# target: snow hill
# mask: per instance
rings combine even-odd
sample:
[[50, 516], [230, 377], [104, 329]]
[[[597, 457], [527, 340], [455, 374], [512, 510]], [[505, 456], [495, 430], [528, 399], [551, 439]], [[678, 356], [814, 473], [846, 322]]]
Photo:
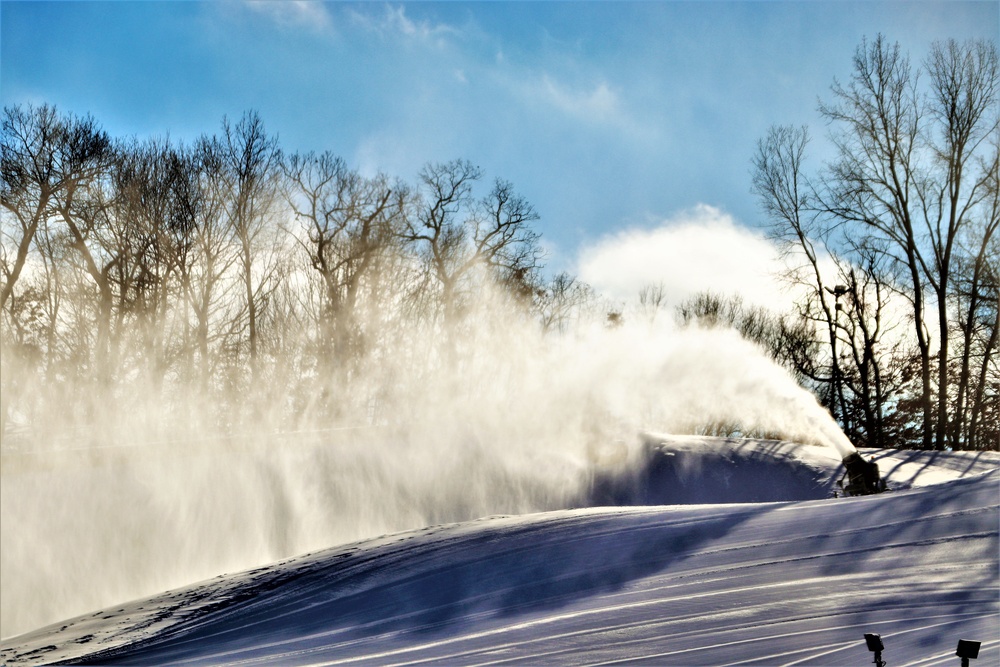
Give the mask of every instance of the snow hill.
[[397, 534], [310, 554], [113, 607], [3, 641], [0, 662], [7, 664], [267, 664], [300, 665], [495, 664], [856, 665], [872, 663], [862, 634], [881, 633], [889, 666], [958, 665], [954, 652], [959, 638], [983, 642], [977, 665], [1000, 665], [1000, 456], [996, 453], [863, 451], [876, 458], [893, 492], [861, 498], [832, 498], [842, 467], [834, 451], [786, 442], [647, 436], [645, 446], [623, 458], [612, 455], [595, 470], [586, 507], [522, 516], [503, 516]]

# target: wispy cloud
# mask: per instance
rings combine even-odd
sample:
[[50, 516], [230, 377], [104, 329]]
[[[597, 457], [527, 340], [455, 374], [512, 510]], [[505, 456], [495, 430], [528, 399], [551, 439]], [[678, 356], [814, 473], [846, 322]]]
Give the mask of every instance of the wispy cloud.
[[605, 120], [613, 120], [622, 116], [622, 105], [618, 94], [612, 90], [607, 82], [602, 81], [589, 88], [574, 89], [554, 79], [547, 73], [532, 85], [544, 101], [566, 113], [590, 119]]
[[500, 63], [498, 67], [507, 71], [504, 77], [508, 88], [523, 107], [547, 114], [554, 113], [580, 124], [595, 128], [610, 129], [627, 137], [651, 140], [658, 135], [659, 130], [644, 120], [630, 108], [622, 89], [604, 77], [598, 76], [584, 76], [588, 80], [582, 83], [572, 82], [547, 70], [540, 72], [527, 71]]
[[445, 45], [447, 37], [460, 35], [461, 31], [457, 27], [443, 23], [435, 23], [425, 20], [415, 20], [408, 17], [404, 6], [383, 5], [381, 13], [353, 8], [347, 9], [348, 14], [353, 22], [358, 26], [387, 38], [398, 37], [403, 37], [441, 46]]
[[321, 2], [310, 0], [244, 0], [244, 6], [253, 12], [269, 19], [281, 28], [290, 29], [305, 29], [317, 32], [325, 31], [333, 27], [333, 20], [325, 5]]

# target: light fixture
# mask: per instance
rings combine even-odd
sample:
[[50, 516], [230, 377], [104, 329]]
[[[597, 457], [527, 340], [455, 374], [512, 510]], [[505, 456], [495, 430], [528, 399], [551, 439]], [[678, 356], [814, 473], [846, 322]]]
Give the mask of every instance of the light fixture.
[[884, 648], [880, 634], [866, 633], [864, 635], [868, 650], [874, 652], [874, 664], [878, 667], [886, 667], [886, 663], [882, 659], [881, 652]]
[[981, 642], [968, 640], [959, 640], [956, 655], [961, 658], [962, 662], [961, 663], [962, 667], [969, 667], [969, 659], [977, 659], [978, 657]]

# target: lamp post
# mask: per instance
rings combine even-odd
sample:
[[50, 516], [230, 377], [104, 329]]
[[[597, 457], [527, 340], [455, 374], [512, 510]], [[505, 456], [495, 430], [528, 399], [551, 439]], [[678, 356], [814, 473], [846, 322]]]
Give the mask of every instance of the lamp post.
[[[836, 285], [833, 289], [827, 287], [826, 290], [835, 297], [835, 308], [833, 325], [833, 336], [831, 342], [832, 350], [832, 359], [833, 365], [832, 369], [833, 379], [834, 402], [835, 407], [839, 402], [840, 417], [842, 420], [846, 418], [844, 404], [841, 387], [841, 381], [839, 365], [839, 360], [837, 352], [837, 342], [839, 335], [837, 330], [839, 326], [839, 314], [843, 308], [839, 298], [848, 293], [848, 288], [843, 285]], [[838, 414], [834, 414], [835, 419]]]
[[970, 659], [977, 659], [981, 643], [982, 642], [967, 640], [959, 640], [956, 655], [961, 658], [961, 667], [969, 667], [970, 663], [969, 662]]
[[864, 636], [868, 650], [874, 652], [874, 663], [876, 667], [886, 667], [886, 663], [882, 659], [881, 652], [884, 648], [880, 635], [872, 633], [865, 633]]

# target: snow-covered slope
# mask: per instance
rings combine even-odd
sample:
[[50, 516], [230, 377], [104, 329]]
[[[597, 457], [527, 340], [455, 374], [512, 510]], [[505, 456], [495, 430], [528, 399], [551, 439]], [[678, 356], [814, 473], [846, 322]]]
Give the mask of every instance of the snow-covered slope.
[[[1000, 458], [992, 453], [873, 452], [894, 492], [862, 498], [831, 498], [840, 461], [825, 449], [785, 443], [651, 437], [645, 451], [595, 474], [590, 501], [621, 503], [612, 507], [591, 507], [433, 527], [319, 552], [125, 604], [4, 641], [0, 658], [7, 665], [75, 661], [91, 664], [610, 664], [628, 662], [664, 665], [858, 665], [872, 662], [863, 640], [864, 632], [881, 633], [891, 666], [955, 664], [954, 650], [959, 638], [983, 641], [978, 665], [1000, 664], [1000, 544]], [[630, 503], [676, 503], [626, 507]]]

